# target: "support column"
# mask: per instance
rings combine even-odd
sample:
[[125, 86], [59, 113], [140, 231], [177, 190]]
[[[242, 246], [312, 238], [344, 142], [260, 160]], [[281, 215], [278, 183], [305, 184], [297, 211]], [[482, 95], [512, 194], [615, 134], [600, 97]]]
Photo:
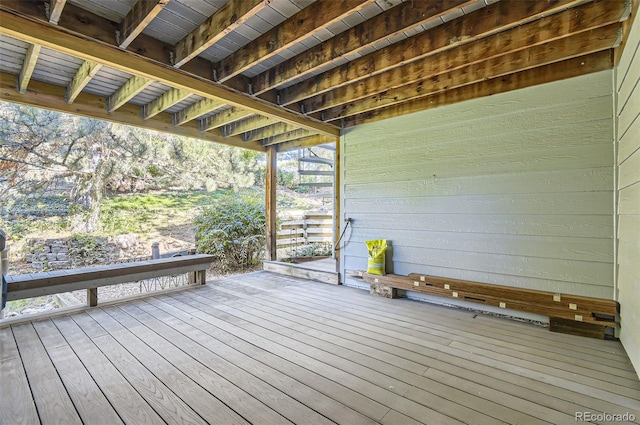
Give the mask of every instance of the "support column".
[[266, 259], [272, 261], [277, 259], [276, 244], [277, 235], [276, 216], [276, 198], [277, 176], [277, 152], [276, 145], [270, 145], [267, 150], [266, 185], [266, 200], [265, 204], [266, 222], [266, 242], [267, 246]]
[[340, 272], [340, 256], [339, 247], [337, 246], [337, 242], [343, 228], [344, 222], [343, 218], [341, 216], [341, 168], [340, 164], [341, 156], [340, 137], [335, 139], [334, 173], [334, 198], [333, 202], [334, 212], [334, 245], [337, 249], [334, 253], [336, 268], [336, 272]]

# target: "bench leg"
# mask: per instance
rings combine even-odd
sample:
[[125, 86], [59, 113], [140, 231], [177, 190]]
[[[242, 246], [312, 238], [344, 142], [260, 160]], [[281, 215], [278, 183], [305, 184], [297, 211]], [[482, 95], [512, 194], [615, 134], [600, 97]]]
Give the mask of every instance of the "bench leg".
[[87, 305], [91, 307], [97, 306], [98, 302], [98, 289], [96, 288], [88, 288], [87, 291]]
[[378, 283], [370, 283], [370, 294], [384, 297], [393, 299], [398, 298], [397, 288], [395, 288]]
[[202, 270], [198, 270], [193, 272], [189, 272], [189, 283], [192, 284], [206, 284], [206, 269]]

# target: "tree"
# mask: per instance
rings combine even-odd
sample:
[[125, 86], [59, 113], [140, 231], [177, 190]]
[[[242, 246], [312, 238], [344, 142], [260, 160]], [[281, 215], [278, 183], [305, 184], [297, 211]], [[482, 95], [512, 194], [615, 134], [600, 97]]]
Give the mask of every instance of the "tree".
[[14, 104], [0, 102], [0, 196], [10, 192], [26, 196], [47, 195], [63, 193], [68, 197], [73, 215], [72, 226], [77, 232], [91, 232], [97, 230], [99, 222], [99, 205], [106, 192], [137, 192], [152, 189], [180, 188], [235, 189], [252, 186], [254, 179], [254, 171], [258, 154], [249, 151], [112, 123]]

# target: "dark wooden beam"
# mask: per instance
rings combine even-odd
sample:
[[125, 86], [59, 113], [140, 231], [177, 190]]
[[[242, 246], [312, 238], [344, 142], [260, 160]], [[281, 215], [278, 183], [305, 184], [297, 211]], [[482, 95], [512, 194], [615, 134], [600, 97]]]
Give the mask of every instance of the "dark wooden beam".
[[348, 117], [343, 122], [345, 128], [399, 116], [478, 98], [560, 80], [613, 68], [613, 55], [612, 50], [607, 50], [520, 72], [501, 77], [494, 78], [477, 83], [446, 91], [422, 98]]
[[215, 65], [218, 81], [224, 82], [248, 69], [256, 64], [273, 56], [296, 43], [317, 33], [326, 26], [338, 21], [370, 4], [374, 0], [318, 0], [256, 39], [227, 57]]
[[138, 0], [129, 12], [125, 17], [120, 25], [118, 43], [121, 48], [126, 48], [149, 24], [164, 8], [170, 0]]
[[545, 1], [525, 0], [504, 0], [486, 7], [384, 48], [314, 77], [288, 87], [279, 92], [281, 105], [287, 105], [385, 71], [434, 53], [452, 48], [457, 45], [469, 43], [479, 38], [494, 34], [558, 12], [582, 2], [582, 0], [549, 0]]
[[84, 93], [79, 94], [74, 104], [69, 104], [64, 100], [65, 88], [33, 80], [25, 94], [18, 93], [15, 86], [15, 76], [0, 72], [0, 100], [16, 103], [108, 121], [120, 123], [167, 133], [260, 151], [266, 151], [259, 143], [244, 142], [240, 137], [232, 137], [224, 138], [219, 131], [201, 132], [196, 121], [182, 126], [174, 126], [172, 115], [164, 113], [158, 115], [152, 119], [144, 120], [140, 113], [139, 106], [126, 104], [112, 113], [107, 112], [106, 104], [107, 98]]
[[584, 55], [614, 48], [620, 41], [621, 23], [615, 23], [604, 27], [539, 45], [526, 49], [493, 58], [406, 85], [383, 91], [374, 95], [352, 102], [328, 109], [322, 112], [323, 118], [328, 121], [336, 120], [380, 108], [446, 91], [492, 78], [503, 76]]
[[[428, 87], [444, 80], [437, 76], [481, 62], [530, 47], [536, 46], [617, 22], [623, 19], [625, 0], [599, 0], [543, 18], [503, 32], [489, 36], [472, 43], [462, 45], [430, 55], [409, 63], [318, 95], [300, 102], [296, 108], [303, 110], [308, 114], [340, 106], [384, 92], [386, 98], [394, 97], [387, 91], [418, 82], [422, 93], [428, 92]], [[330, 119], [332, 114], [325, 114], [325, 119]], [[557, 57], [556, 52], [550, 52]], [[487, 74], [485, 78], [492, 76]]]
[[258, 75], [251, 80], [252, 90], [255, 95], [259, 95], [280, 85], [304, 76], [330, 62], [340, 59], [343, 55], [356, 53], [368, 49], [376, 43], [386, 38], [393, 37], [409, 29], [437, 19], [470, 3], [475, 3], [475, 0], [447, 0], [442, 2], [422, 1], [402, 3], [319, 44]]
[[230, 0], [204, 22], [182, 40], [176, 44], [174, 51], [174, 67], [180, 67], [217, 42], [229, 32], [234, 30], [248, 19], [264, 8], [269, 4], [269, 0]]

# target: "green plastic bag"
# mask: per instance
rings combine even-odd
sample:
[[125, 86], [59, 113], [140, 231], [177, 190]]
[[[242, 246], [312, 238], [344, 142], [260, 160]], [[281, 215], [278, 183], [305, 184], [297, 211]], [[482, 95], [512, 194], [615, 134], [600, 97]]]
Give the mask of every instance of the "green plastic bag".
[[368, 252], [368, 262], [367, 273], [371, 274], [380, 275], [385, 275], [385, 254], [387, 246], [387, 240], [369, 240], [365, 242], [367, 246]]

